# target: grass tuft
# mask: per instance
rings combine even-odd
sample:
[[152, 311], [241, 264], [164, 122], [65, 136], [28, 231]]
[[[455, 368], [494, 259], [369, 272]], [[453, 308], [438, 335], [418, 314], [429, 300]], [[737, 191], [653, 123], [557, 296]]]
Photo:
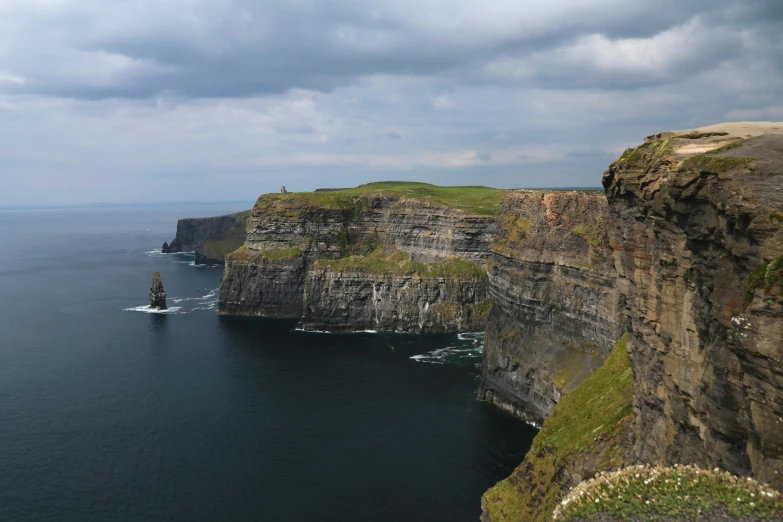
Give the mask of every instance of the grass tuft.
[[710, 520], [752, 516], [760, 520], [779, 520], [783, 513], [783, 495], [750, 479], [743, 479], [721, 470], [702, 470], [695, 466], [655, 467], [638, 465], [613, 472], [602, 474], [598, 477], [581, 483], [564, 498], [553, 514], [553, 520], [564, 522], [589, 519], [605, 515], [621, 520], [638, 520], [640, 516], [645, 520]]
[[462, 258], [456, 257], [430, 263], [418, 262], [413, 260], [411, 254], [401, 251], [390, 251], [380, 248], [366, 255], [358, 255], [335, 259], [319, 259], [314, 266], [318, 268], [328, 268], [335, 271], [356, 271], [377, 274], [410, 275], [417, 275], [421, 277], [486, 277], [485, 269]]

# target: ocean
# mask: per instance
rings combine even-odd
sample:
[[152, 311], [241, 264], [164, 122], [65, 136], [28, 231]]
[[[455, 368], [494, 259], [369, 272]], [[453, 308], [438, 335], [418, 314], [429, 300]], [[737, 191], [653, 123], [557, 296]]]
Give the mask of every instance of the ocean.
[[[174, 238], [177, 218], [217, 215], [244, 209], [236, 206], [201, 205], [191, 206], [0, 211], [0, 521], [472, 521], [479, 520], [481, 494], [520, 463], [536, 430], [476, 399], [482, 334], [416, 336], [390, 333], [322, 334], [297, 331], [295, 320], [217, 317], [215, 310], [222, 267], [195, 267], [190, 254], [160, 254], [159, 245]], [[170, 309], [166, 314], [145, 310], [153, 270], [161, 271]]]

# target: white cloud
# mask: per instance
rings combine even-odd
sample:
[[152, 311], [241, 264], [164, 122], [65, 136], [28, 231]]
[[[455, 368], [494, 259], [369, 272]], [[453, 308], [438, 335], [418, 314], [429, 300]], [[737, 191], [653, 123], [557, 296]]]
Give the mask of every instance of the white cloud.
[[0, 194], [0, 205], [48, 192], [52, 198], [112, 200], [118, 190], [126, 198], [147, 199], [153, 177], [162, 199], [255, 198], [257, 192], [278, 187], [281, 171], [303, 186], [336, 185], [385, 177], [442, 181], [461, 175], [465, 182], [510, 187], [525, 184], [596, 185], [607, 162], [602, 150], [613, 154], [655, 132], [673, 128], [687, 128], [728, 119], [781, 119], [781, 26], [771, 1], [709, 0], [644, 2], [623, 0], [534, 0], [530, 2], [457, 0], [309, 1], [191, 0], [108, 2], [101, 0], [0, 0], [0, 172], [16, 181]]

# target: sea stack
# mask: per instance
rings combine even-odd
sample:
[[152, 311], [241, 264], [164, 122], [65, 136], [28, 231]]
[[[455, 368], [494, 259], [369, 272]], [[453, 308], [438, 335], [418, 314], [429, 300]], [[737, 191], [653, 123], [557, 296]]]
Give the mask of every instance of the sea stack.
[[166, 293], [164, 289], [161, 276], [158, 271], [153, 271], [152, 285], [150, 289], [150, 309], [167, 310], [166, 297]]

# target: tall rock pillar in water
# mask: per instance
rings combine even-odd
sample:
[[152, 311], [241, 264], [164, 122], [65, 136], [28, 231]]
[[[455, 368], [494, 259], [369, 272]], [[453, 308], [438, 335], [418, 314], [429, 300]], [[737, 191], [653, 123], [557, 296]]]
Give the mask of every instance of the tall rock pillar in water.
[[167, 309], [166, 298], [166, 293], [164, 289], [161, 276], [159, 272], [155, 271], [153, 273], [152, 285], [150, 289], [150, 308], [154, 309], [165, 310]]

